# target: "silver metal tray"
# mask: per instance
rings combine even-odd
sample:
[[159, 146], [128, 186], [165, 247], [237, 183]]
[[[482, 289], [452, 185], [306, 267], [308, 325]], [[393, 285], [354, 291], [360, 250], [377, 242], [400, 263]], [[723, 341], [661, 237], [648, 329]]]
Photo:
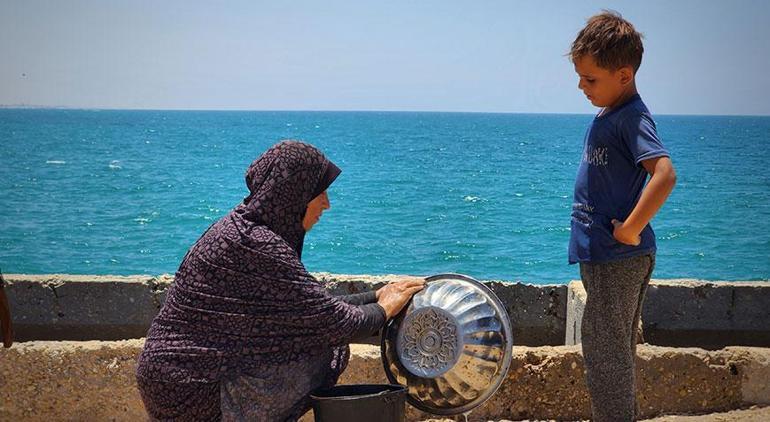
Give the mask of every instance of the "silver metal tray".
[[427, 278], [427, 286], [415, 295], [408, 307], [388, 323], [383, 332], [381, 342], [382, 359], [387, 377], [391, 382], [408, 386], [408, 403], [421, 410], [440, 415], [452, 415], [467, 412], [480, 405], [495, 393], [507, 374], [512, 354], [512, 336], [510, 322], [504, 306], [491, 290], [473, 278], [458, 274], [439, 274]]

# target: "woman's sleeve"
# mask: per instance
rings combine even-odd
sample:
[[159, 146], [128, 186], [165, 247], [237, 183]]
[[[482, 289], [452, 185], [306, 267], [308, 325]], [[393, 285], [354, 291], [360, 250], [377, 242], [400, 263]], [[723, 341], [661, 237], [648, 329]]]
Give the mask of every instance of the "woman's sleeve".
[[364, 313], [363, 321], [360, 327], [353, 336], [352, 341], [362, 340], [376, 334], [384, 325], [387, 319], [385, 311], [377, 302], [376, 290], [340, 296], [336, 297], [346, 303], [351, 305], [358, 306]]
[[349, 304], [354, 305], [362, 305], [369, 304], [377, 302], [376, 291], [367, 291], [367, 292], [338, 296], [339, 299]]
[[364, 313], [362, 324], [354, 334], [353, 333], [352, 341], [361, 340], [376, 334], [384, 325], [387, 320], [385, 310], [377, 303], [369, 303], [371, 304], [366, 304], [359, 307]]
[[[291, 317], [283, 323], [287, 325], [295, 325], [287, 330], [305, 338], [312, 337], [311, 343], [319, 345], [341, 346], [370, 336], [384, 325], [386, 321], [385, 310], [377, 303], [368, 303], [360, 305], [349, 304], [343, 297], [331, 295], [322, 284], [318, 282], [309, 274], [305, 272], [295, 282], [295, 294], [287, 294], [287, 299], [291, 298]], [[354, 296], [353, 301], [366, 301], [376, 298], [376, 293], [372, 292]], [[296, 323], [302, 326], [297, 328]]]

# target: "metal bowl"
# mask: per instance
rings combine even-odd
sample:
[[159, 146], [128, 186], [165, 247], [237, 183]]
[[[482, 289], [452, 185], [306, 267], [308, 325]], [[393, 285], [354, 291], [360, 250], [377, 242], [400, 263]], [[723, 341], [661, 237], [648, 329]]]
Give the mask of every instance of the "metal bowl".
[[491, 290], [473, 278], [457, 274], [440, 274], [427, 278], [427, 286], [414, 296], [410, 305], [387, 325], [382, 334], [381, 349], [384, 368], [389, 381], [408, 386], [408, 402], [418, 409], [435, 414], [450, 415], [468, 412], [481, 404], [494, 394], [507, 374], [512, 354], [512, 336], [509, 318], [502, 303]]

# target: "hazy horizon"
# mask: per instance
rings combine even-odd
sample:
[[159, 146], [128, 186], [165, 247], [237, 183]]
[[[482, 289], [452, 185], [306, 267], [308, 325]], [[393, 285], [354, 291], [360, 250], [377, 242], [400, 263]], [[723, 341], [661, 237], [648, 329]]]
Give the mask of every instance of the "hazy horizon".
[[233, 1], [223, 5], [172, 0], [167, 2], [74, 0], [64, 3], [35, 0], [0, 0], [0, 103], [5, 108], [40, 108], [149, 110], [451, 112], [561, 114], [592, 114], [596, 111], [577, 88], [577, 77], [565, 53], [587, 18], [603, 9], [617, 10], [644, 34], [645, 54], [637, 79], [640, 93], [655, 115], [770, 116], [770, 44], [770, 2], [746, 1], [727, 3], [716, 1], [645, 2], [611, 1], [527, 3], [492, 1], [477, 4], [454, 1], [368, 3], [345, 0], [320, 3], [305, 0], [289, 3]]
[[[57, 106], [19, 105], [12, 105], [0, 104], [0, 109], [11, 110], [59, 110], [92, 111], [155, 111], [182, 112], [186, 111], [193, 112], [244, 112], [267, 113], [275, 112], [298, 113], [422, 113], [467, 114], [501, 114], [524, 115], [530, 114], [535, 115], [572, 115], [591, 116], [597, 114], [588, 112], [536, 112], [516, 111], [512, 112], [502, 111], [470, 111], [454, 110], [450, 111], [442, 110], [311, 110], [289, 109], [216, 109], [152, 108], [109, 108], [87, 107]], [[770, 117], [770, 114], [699, 114], [677, 113], [670, 114], [660, 113], [655, 113], [656, 116], [713, 117]]]

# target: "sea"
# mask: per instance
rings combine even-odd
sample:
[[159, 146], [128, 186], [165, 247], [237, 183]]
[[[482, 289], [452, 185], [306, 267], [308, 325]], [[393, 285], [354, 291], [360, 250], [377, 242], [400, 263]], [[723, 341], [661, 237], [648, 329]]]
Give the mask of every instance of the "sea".
[[[317, 145], [343, 172], [329, 190], [331, 207], [306, 237], [302, 260], [309, 271], [349, 274], [402, 274], [425, 275], [454, 272], [478, 278], [542, 284], [562, 284], [579, 278], [579, 266], [568, 265], [567, 254], [574, 179], [581, 154], [584, 135], [593, 115], [390, 112], [175, 111], [37, 109], [0, 109], [0, 268], [4, 273], [149, 274], [175, 273], [182, 256], [206, 229], [247, 195], [243, 174], [248, 165], [271, 145], [283, 139], [298, 139]], [[652, 223], [659, 247], [654, 278], [693, 278], [709, 280], [769, 280], [770, 272], [770, 117], [656, 115], [658, 133], [671, 153], [679, 183]]]

